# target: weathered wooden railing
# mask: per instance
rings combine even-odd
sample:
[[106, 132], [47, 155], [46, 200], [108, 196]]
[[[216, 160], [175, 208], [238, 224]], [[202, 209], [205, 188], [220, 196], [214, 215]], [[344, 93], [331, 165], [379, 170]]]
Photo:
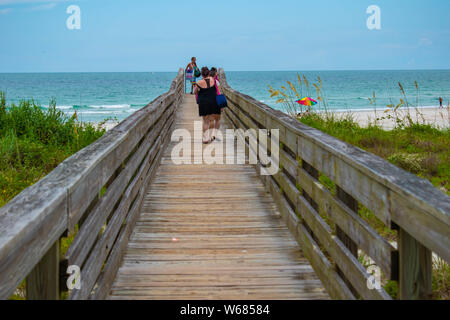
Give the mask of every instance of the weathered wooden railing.
[[[59, 299], [61, 291], [67, 291], [65, 280], [67, 266], [78, 266], [81, 270], [81, 287], [70, 291], [69, 299], [101, 299], [106, 297], [120, 263], [122, 253], [137, 217], [146, 187], [156, 170], [162, 153], [170, 139], [175, 111], [181, 103], [184, 83], [183, 74], [181, 68], [169, 91], [129, 117], [97, 141], [66, 160], [42, 180], [22, 192], [0, 210], [0, 299], [8, 299], [26, 277], [27, 299]], [[60, 257], [60, 239], [74, 233], [73, 239], [64, 257]]]
[[[450, 198], [426, 181], [406, 172], [376, 156], [300, 123], [285, 114], [232, 89], [227, 83], [224, 71], [220, 69], [220, 80], [229, 105], [224, 115], [235, 128], [248, 129], [279, 129], [281, 145], [279, 159], [281, 169], [278, 174], [271, 176], [260, 175], [278, 205], [284, 219], [332, 298], [341, 299], [392, 299], [383, 288], [373, 289], [371, 276], [358, 259], [358, 250], [371, 258], [387, 280], [398, 280], [398, 298], [403, 299], [429, 298], [431, 293], [432, 251], [449, 263], [450, 259]], [[398, 249], [376, 232], [358, 213], [360, 206], [365, 206], [388, 228], [398, 231]], [[333, 182], [332, 187], [326, 188], [319, 176], [325, 176]], [[260, 172], [262, 164], [255, 166]], [[247, 148], [252, 148], [251, 144], [247, 144]]]

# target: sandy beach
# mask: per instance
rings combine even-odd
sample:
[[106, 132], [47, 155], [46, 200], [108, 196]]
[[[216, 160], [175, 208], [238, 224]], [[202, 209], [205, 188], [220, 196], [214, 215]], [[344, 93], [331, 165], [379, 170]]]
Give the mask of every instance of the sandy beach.
[[106, 129], [106, 131], [108, 131], [112, 129], [120, 123], [116, 122], [107, 122], [103, 124], [102, 123], [102, 127]]
[[[409, 109], [411, 118], [415, 121], [418, 120], [421, 124], [423, 120], [427, 124], [431, 124], [441, 128], [450, 128], [450, 109], [437, 107], [435, 108], [418, 108], [417, 111], [414, 107]], [[375, 110], [352, 110], [341, 112], [335, 112], [341, 115], [349, 113], [353, 116], [354, 120], [358, 122], [362, 126], [368, 126], [369, 123], [374, 123], [375, 119], [385, 118], [385, 119], [378, 120], [378, 124], [387, 130], [393, 129], [395, 124], [395, 120], [387, 118], [388, 115], [392, 115], [393, 112], [385, 113], [383, 109], [379, 109]], [[401, 119], [407, 114], [407, 109], [399, 109], [398, 113]]]
[[[446, 108], [441, 108], [437, 107], [435, 108], [420, 108], [416, 109], [412, 108], [409, 111], [414, 122], [417, 118], [420, 122], [424, 121], [425, 123], [434, 125], [440, 128], [450, 128], [450, 110]], [[354, 120], [358, 122], [362, 126], [366, 127], [369, 123], [373, 123], [378, 117], [378, 124], [382, 126], [385, 130], [390, 130], [394, 128], [395, 122], [394, 118], [388, 119], [387, 116], [393, 113], [386, 113], [381, 109], [375, 110], [353, 110], [334, 112], [339, 115], [351, 114]], [[105, 122], [102, 127], [109, 131], [118, 125], [118, 122]], [[406, 114], [406, 109], [402, 109], [398, 111], [399, 117], [404, 117]]]

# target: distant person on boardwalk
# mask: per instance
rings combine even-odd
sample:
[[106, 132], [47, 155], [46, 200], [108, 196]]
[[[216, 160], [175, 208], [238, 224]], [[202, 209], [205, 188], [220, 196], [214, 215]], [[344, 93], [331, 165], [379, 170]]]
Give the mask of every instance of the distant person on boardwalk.
[[193, 57], [192, 56], [191, 61], [187, 66], [185, 70], [186, 76], [186, 80], [189, 80], [191, 83], [191, 90], [190, 94], [193, 94], [194, 87], [196, 82], [196, 77], [195, 73], [198, 69], [196, 62], [196, 57]]
[[215, 128], [214, 127], [214, 121], [215, 115], [220, 114], [220, 109], [217, 104], [216, 100], [217, 90], [217, 85], [214, 79], [210, 75], [210, 71], [206, 66], [201, 69], [202, 80], [196, 81], [195, 93], [198, 97], [197, 101], [199, 108], [199, 115], [203, 120], [203, 135], [202, 142], [205, 144], [209, 143], [215, 140], [214, 129], [211, 135], [211, 129]]
[[442, 97], [439, 97], [439, 102], [441, 109], [443, 106], [443, 101]]
[[218, 83], [218, 73], [216, 68], [214, 67], [213, 66], [210, 70], [211, 77], [213, 77]]
[[[216, 137], [216, 134], [217, 132], [220, 128], [221, 108], [219, 106], [218, 114], [214, 114], [211, 116], [214, 127], [212, 128], [213, 130], [213, 137]], [[216, 93], [219, 94], [220, 94], [220, 83], [218, 80], [218, 76], [217, 69], [214, 67], [213, 66], [210, 70], [210, 77], [212, 77], [215, 81], [216, 89]]]

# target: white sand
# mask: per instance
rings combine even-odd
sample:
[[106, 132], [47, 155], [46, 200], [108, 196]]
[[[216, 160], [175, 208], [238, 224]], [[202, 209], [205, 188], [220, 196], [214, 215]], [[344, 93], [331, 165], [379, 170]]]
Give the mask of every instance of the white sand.
[[106, 131], [108, 131], [112, 129], [119, 124], [117, 123], [119, 122], [107, 122], [103, 124], [102, 127], [106, 129]]
[[[441, 128], [450, 128], [450, 111], [447, 107], [441, 108], [418, 108], [418, 113], [415, 108], [410, 108], [409, 113], [413, 121], [419, 121], [419, 123], [425, 122], [427, 124], [431, 124]], [[380, 118], [385, 118], [389, 115], [393, 116], [393, 112], [385, 113], [383, 109], [378, 109], [376, 110], [351, 110], [343, 112], [336, 112], [336, 114], [342, 114], [350, 113], [355, 121], [356, 121], [362, 126], [368, 126], [369, 123], [374, 123], [375, 119]], [[395, 119], [384, 119], [378, 120], [378, 124], [382, 126], [383, 128], [388, 130], [393, 128], [395, 124]], [[397, 111], [400, 118], [404, 118], [407, 114], [407, 109], [401, 109]]]
[[[422, 124], [422, 116], [426, 124], [432, 124], [440, 128], [450, 128], [450, 110], [447, 108], [418, 108], [420, 114], [413, 108], [408, 109], [411, 117], [414, 121], [418, 120]], [[368, 126], [369, 123], [374, 123], [375, 119], [385, 117], [385, 118], [389, 115], [393, 116], [392, 112], [385, 113], [383, 109], [379, 109], [375, 110], [354, 110], [334, 112], [339, 115], [350, 113], [355, 121], [356, 121], [362, 126]], [[382, 126], [383, 128], [388, 130], [393, 128], [395, 123], [395, 119], [384, 119], [378, 120], [378, 124]], [[107, 122], [102, 126], [108, 131], [118, 125], [118, 122]], [[402, 119], [407, 114], [407, 110], [402, 109], [397, 112]]]

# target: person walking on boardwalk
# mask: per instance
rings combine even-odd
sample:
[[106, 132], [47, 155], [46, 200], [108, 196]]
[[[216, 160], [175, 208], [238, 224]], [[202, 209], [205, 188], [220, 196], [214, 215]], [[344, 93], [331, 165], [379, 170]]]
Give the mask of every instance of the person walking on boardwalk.
[[201, 69], [202, 80], [196, 81], [195, 93], [198, 97], [197, 101], [199, 108], [199, 115], [203, 120], [203, 135], [202, 142], [205, 144], [212, 142], [215, 138], [215, 136], [210, 134], [211, 128], [214, 128], [214, 118], [212, 115], [220, 114], [220, 109], [217, 104], [216, 100], [217, 90], [215, 80], [210, 75], [210, 71], [206, 66]]
[[[216, 111], [219, 113], [211, 115], [213, 124], [212, 131], [213, 129], [212, 134], [213, 140], [216, 139], [216, 134], [217, 132], [220, 128], [221, 108], [219, 107]], [[216, 87], [216, 93], [220, 95], [220, 84], [218, 80], [218, 75], [216, 67], [212, 67], [210, 71], [210, 76], [214, 79]]]
[[196, 79], [194, 74], [195, 70], [196, 67], [197, 69], [196, 58], [197, 57], [193, 57], [192, 56], [191, 61], [187, 66], [185, 70], [186, 76], [186, 80], [189, 80], [191, 83], [191, 90], [190, 94], [193, 94], [193, 90], [195, 85]]

